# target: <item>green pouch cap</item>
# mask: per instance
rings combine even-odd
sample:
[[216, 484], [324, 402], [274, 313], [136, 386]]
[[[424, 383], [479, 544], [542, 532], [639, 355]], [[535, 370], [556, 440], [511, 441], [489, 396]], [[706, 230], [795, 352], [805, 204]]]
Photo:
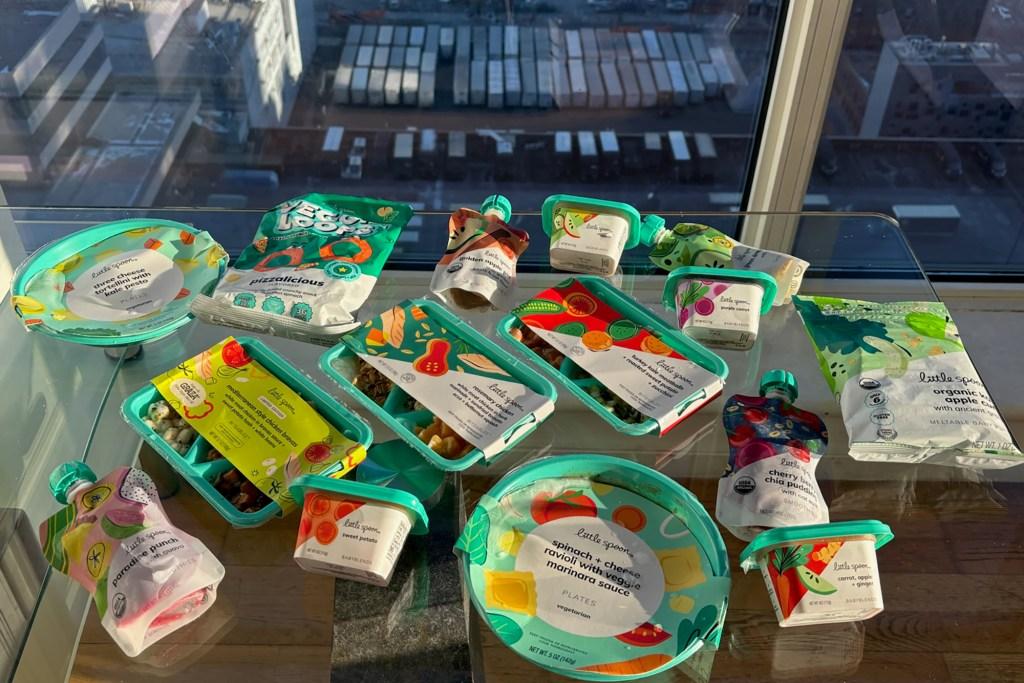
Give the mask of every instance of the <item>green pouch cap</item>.
[[512, 206], [510, 201], [506, 196], [495, 194], [487, 197], [482, 203], [480, 207], [480, 213], [485, 215], [491, 212], [503, 221], [507, 222], [511, 218], [512, 212]]
[[893, 539], [894, 535], [888, 525], [877, 520], [857, 520], [823, 524], [775, 528], [760, 534], [739, 554], [740, 567], [746, 572], [756, 568], [760, 554], [774, 546], [845, 537], [867, 535], [874, 536], [876, 549], [880, 548]]
[[765, 396], [769, 391], [776, 390], [782, 391], [788, 394], [790, 402], [796, 401], [798, 395], [798, 384], [794, 375], [790, 372], [783, 369], [774, 369], [765, 373], [761, 379], [759, 390], [760, 396]]
[[378, 502], [407, 509], [413, 513], [413, 526], [409, 533], [416, 535], [427, 534], [429, 522], [427, 514], [419, 500], [413, 495], [404, 491], [343, 479], [337, 479], [320, 475], [304, 474], [293, 480], [289, 486], [289, 490], [296, 501], [304, 501], [306, 493], [311, 490], [337, 494], [372, 502]]
[[61, 504], [68, 504], [67, 491], [79, 482], [84, 481], [95, 484], [97, 478], [94, 472], [85, 462], [76, 460], [64, 463], [56, 467], [49, 476], [49, 487], [52, 494]]

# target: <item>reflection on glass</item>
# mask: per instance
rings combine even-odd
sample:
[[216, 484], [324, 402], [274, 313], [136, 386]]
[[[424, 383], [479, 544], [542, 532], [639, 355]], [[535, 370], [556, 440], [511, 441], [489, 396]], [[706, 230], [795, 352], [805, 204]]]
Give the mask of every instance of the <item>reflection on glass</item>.
[[1021, 219], [1024, 208], [1017, 185], [1021, 180], [1022, 89], [1020, 75], [1024, 21], [1024, 5], [1018, 2], [922, 2], [918, 0], [856, 0], [853, 5], [805, 208], [879, 211], [898, 217], [926, 267], [938, 271], [989, 273], [993, 270], [1020, 271], [1024, 265]]
[[341, 4], [318, 0], [12, 0], [0, 8], [0, 180], [8, 203], [26, 205], [263, 207], [315, 189], [402, 199], [436, 211], [477, 204], [499, 184], [519, 207], [536, 209], [552, 190], [630, 201], [645, 211], [678, 207], [727, 209], [740, 203], [780, 14], [776, 3], [725, 0], [637, 2], [593, 0], [552, 3], [367, 1]]

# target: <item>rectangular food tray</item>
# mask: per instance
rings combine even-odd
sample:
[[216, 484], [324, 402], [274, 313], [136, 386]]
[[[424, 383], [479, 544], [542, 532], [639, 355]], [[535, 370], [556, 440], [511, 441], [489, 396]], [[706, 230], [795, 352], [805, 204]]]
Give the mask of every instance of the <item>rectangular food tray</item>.
[[[581, 275], [574, 277], [626, 318], [657, 334], [664, 343], [694, 363], [720, 377], [724, 383], [728, 375], [728, 366], [722, 358], [686, 336], [648, 309], [598, 276]], [[563, 358], [559, 368], [555, 368], [535, 353], [524, 343], [512, 336], [511, 330], [524, 325], [515, 314], [509, 314], [499, 322], [498, 331], [501, 337], [514, 347], [543, 372], [564, 387], [588, 407], [620, 432], [633, 436], [640, 436], [659, 431], [659, 425], [652, 417], [638, 423], [629, 423], [619, 418], [586, 391], [589, 386], [600, 385], [599, 380], [590, 375], [567, 357]], [[680, 403], [686, 403], [693, 400], [692, 396]]]
[[[449, 459], [437, 454], [417, 437], [414, 428], [429, 425], [434, 415], [428, 410], [402, 411], [410, 396], [397, 386], [393, 386], [383, 406], [379, 405], [354, 385], [353, 380], [356, 373], [358, 355], [345, 343], [344, 339], [320, 358], [321, 370], [358, 402], [391, 429], [429, 462], [440, 469], [447, 471], [462, 471], [481, 461], [484, 455], [482, 451], [475, 448], [461, 458]], [[467, 341], [495, 364], [533, 391], [555, 402], [557, 393], [552, 383], [528, 366], [513, 358], [503, 349], [458, 318], [443, 305], [422, 299], [408, 301], [423, 309], [428, 315], [440, 321], [457, 336]], [[539, 420], [512, 440], [501, 453], [505, 453], [534, 431], [543, 420]], [[500, 458], [498, 454], [485, 463], [489, 464]]]
[[[212, 446], [200, 435], [185, 454], [179, 454], [156, 432], [143, 422], [149, 406], [162, 398], [155, 386], [148, 384], [127, 397], [122, 406], [122, 416], [168, 463], [171, 467], [185, 478], [207, 502], [235, 527], [253, 527], [261, 525], [274, 516], [282, 516], [281, 507], [273, 501], [257, 512], [245, 513], [238, 510], [213, 485], [220, 475], [234, 467], [227, 459], [205, 461]], [[368, 448], [372, 440], [372, 430], [366, 422], [346, 409], [336, 400], [264, 343], [254, 338], [236, 337], [237, 341], [251, 357], [312, 405], [322, 417], [349, 438]], [[320, 473], [326, 475], [340, 468], [341, 462]]]

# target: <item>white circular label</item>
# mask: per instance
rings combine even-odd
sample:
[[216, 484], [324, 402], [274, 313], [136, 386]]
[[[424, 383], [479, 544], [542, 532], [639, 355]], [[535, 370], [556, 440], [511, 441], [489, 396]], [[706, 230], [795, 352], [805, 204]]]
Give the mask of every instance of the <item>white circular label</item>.
[[77, 277], [72, 283], [72, 290], [66, 296], [67, 308], [76, 315], [88, 320], [108, 322], [119, 322], [143, 316], [159, 310], [178, 295], [184, 285], [184, 275], [169, 257], [150, 249], [142, 249], [123, 253], [105, 260]]
[[536, 584], [536, 616], [554, 627], [576, 635], [596, 637], [609, 637], [627, 632], [646, 622], [657, 611], [665, 592], [664, 577], [659, 561], [648, 545], [632, 531], [598, 518], [574, 516], [555, 520], [539, 525], [524, 539], [517, 556], [516, 570], [533, 572]]

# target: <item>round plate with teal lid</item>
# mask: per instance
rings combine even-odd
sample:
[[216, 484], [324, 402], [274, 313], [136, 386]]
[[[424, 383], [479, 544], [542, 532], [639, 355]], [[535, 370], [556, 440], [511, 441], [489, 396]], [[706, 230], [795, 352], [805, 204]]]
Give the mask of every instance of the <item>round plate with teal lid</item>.
[[19, 266], [12, 281], [12, 307], [28, 329], [67, 341], [94, 346], [123, 346], [151, 341], [165, 336], [191, 320], [190, 303], [197, 294], [211, 292], [224, 273], [228, 260], [227, 253], [208, 233], [174, 221], [154, 219], [132, 219], [92, 226], [44, 246]]
[[594, 681], [639, 679], [672, 668], [707, 644], [718, 644], [724, 622], [730, 585], [728, 559], [722, 537], [699, 501], [678, 483], [641, 464], [603, 455], [561, 455], [537, 460], [509, 472], [477, 503], [456, 545], [469, 595], [476, 609], [503, 643], [538, 666], [574, 678]]

